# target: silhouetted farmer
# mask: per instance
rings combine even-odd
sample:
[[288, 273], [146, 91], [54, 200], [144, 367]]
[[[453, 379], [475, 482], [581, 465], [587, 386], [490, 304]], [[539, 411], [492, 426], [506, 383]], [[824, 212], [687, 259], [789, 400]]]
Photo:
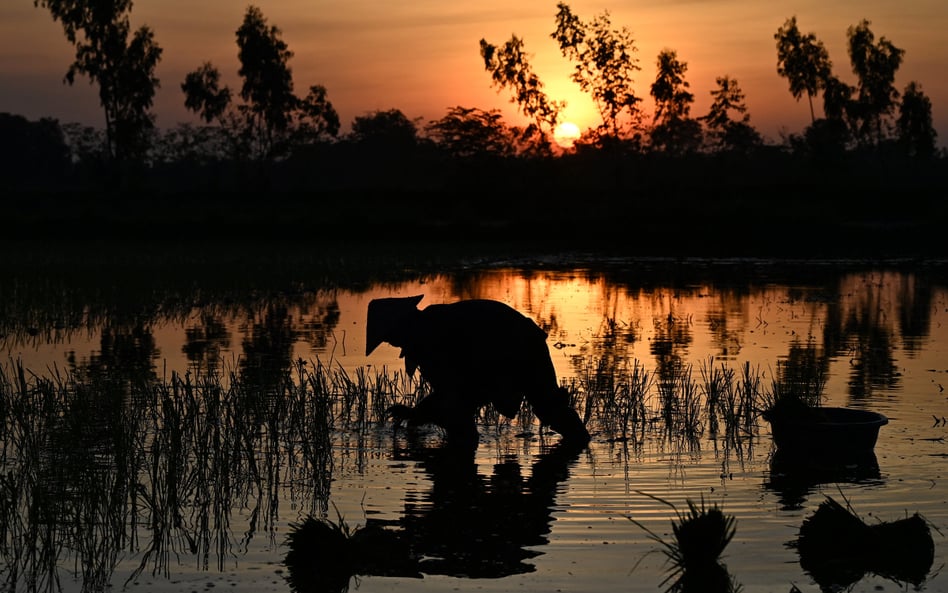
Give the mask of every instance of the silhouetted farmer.
[[475, 419], [478, 408], [491, 402], [500, 414], [513, 418], [518, 412], [525, 396], [538, 419], [575, 445], [585, 446], [590, 439], [588, 431], [570, 404], [567, 390], [559, 386], [546, 342], [546, 334], [533, 321], [503, 303], [489, 300], [471, 300], [428, 307], [422, 310], [415, 308], [424, 296], [376, 299], [368, 305], [366, 355], [370, 354], [382, 341], [401, 348], [409, 375], [418, 367], [433, 391], [413, 408], [401, 405], [393, 406], [390, 412], [397, 422], [407, 421], [410, 425], [437, 424], [446, 430], [449, 442], [476, 445], [478, 437]]

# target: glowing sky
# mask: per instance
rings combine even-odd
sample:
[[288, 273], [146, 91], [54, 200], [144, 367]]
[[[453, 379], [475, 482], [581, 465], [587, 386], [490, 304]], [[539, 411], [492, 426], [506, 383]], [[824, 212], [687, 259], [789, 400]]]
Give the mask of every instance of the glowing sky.
[[[295, 57], [290, 61], [297, 93], [302, 96], [311, 84], [324, 84], [344, 124], [371, 110], [396, 108], [423, 121], [441, 118], [450, 106], [501, 108], [512, 121], [520, 123], [506, 93], [494, 91], [477, 50], [481, 37], [498, 45], [514, 34], [523, 38], [551, 98], [568, 101], [565, 117], [585, 128], [598, 123], [598, 115], [568, 76], [571, 66], [548, 36], [554, 28], [556, 0], [517, 2], [490, 0], [445, 2], [441, 0], [260, 0], [256, 3], [272, 25], [278, 26]], [[948, 144], [948, 8], [946, 0], [808, 0], [764, 2], [757, 0], [575, 0], [568, 3], [575, 14], [587, 21], [608, 9], [615, 27], [628, 26], [635, 40], [641, 69], [636, 79], [636, 94], [646, 98], [655, 73], [655, 58], [662, 49], [671, 48], [688, 64], [687, 80], [696, 96], [692, 116], [706, 114], [715, 77], [727, 74], [737, 79], [746, 94], [752, 124], [771, 140], [779, 141], [781, 131], [800, 132], [810, 122], [807, 101], [797, 102], [790, 95], [786, 80], [777, 76], [774, 32], [788, 17], [796, 15], [801, 30], [815, 33], [828, 49], [837, 75], [854, 84], [846, 48], [846, 28], [868, 18], [877, 39], [883, 35], [907, 52], [895, 82], [900, 91], [911, 80], [917, 80], [932, 101], [939, 146]], [[75, 53], [45, 9], [34, 8], [32, 0], [0, 1], [0, 112], [102, 125], [95, 89], [81, 79], [71, 89], [61, 81]], [[239, 87], [235, 34], [248, 4], [231, 0], [137, 0], [132, 13], [133, 26], [150, 25], [165, 53], [156, 73], [162, 82], [154, 106], [161, 128], [196, 119], [184, 110], [180, 84], [186, 73], [210, 59], [233, 89]], [[645, 114], [651, 118], [652, 104], [645, 101]]]

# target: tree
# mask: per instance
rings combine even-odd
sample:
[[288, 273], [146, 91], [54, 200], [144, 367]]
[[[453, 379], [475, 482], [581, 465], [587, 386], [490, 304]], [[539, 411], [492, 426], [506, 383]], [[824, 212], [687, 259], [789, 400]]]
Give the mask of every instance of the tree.
[[935, 142], [937, 135], [932, 122], [932, 108], [930, 99], [922, 92], [921, 85], [912, 80], [905, 88], [899, 108], [899, 115], [897, 121], [898, 138], [906, 153], [910, 156], [922, 158], [929, 158], [935, 154]]
[[76, 57], [65, 76], [65, 81], [72, 85], [77, 75], [84, 75], [99, 86], [99, 101], [105, 112], [107, 152], [117, 162], [142, 160], [147, 150], [149, 134], [154, 127], [154, 117], [150, 112], [159, 81], [155, 74], [156, 67], [161, 58], [162, 50], [154, 39], [154, 33], [145, 25], [132, 33], [129, 18], [132, 6], [132, 0], [112, 0], [105, 2], [89, 2], [85, 0], [34, 0], [34, 6], [47, 8], [55, 21], [61, 22], [68, 41], [76, 47]]
[[328, 98], [328, 91], [323, 85], [312, 85], [306, 97], [299, 101], [295, 114], [296, 118], [296, 126], [294, 134], [294, 144], [298, 146], [315, 143], [326, 137], [336, 137], [340, 129], [340, 120], [337, 112]]
[[29, 121], [24, 117], [8, 113], [0, 113], [0, 188], [23, 187], [48, 187], [65, 178], [70, 169], [70, 150], [66, 143], [63, 131], [58, 121], [54, 119], [44, 118], [37, 121]]
[[657, 60], [657, 76], [651, 87], [651, 95], [655, 101], [655, 111], [651, 136], [653, 145], [667, 152], [680, 153], [692, 152], [700, 146], [701, 140], [700, 124], [690, 117], [690, 109], [695, 97], [688, 89], [690, 85], [684, 79], [684, 75], [687, 70], [687, 62], [679, 61], [675, 50], [665, 49], [659, 53]]
[[485, 68], [491, 75], [493, 85], [499, 90], [509, 88], [513, 94], [511, 101], [517, 104], [524, 115], [534, 120], [527, 133], [536, 137], [536, 144], [539, 150], [544, 152], [549, 150], [549, 135], [555, 127], [565, 103], [551, 100], [543, 90], [543, 85], [538, 76], [533, 72], [525, 53], [523, 40], [514, 35], [505, 44], [499, 47], [489, 43], [485, 39], [480, 39], [480, 52], [485, 64]]
[[[717, 88], [710, 92], [713, 99], [708, 114], [698, 119], [704, 120], [710, 135], [719, 150], [736, 151], [746, 151], [762, 142], [759, 134], [749, 123], [750, 119], [745, 102], [745, 96], [736, 80], [727, 75], [716, 78]], [[738, 119], [732, 119], [731, 112], [735, 112], [740, 115]]]
[[453, 156], [459, 158], [467, 158], [481, 156], [511, 156], [514, 152], [515, 142], [511, 131], [505, 123], [499, 110], [486, 111], [481, 109], [457, 106], [450, 109], [443, 118], [430, 122], [424, 129], [437, 145]]
[[267, 142], [273, 143], [276, 135], [286, 130], [291, 120], [291, 113], [297, 106], [298, 101], [293, 92], [292, 72], [287, 63], [293, 54], [282, 39], [280, 29], [275, 26], [269, 26], [260, 9], [249, 5], [241, 26], [236, 31], [239, 59], [241, 66], [238, 73], [243, 79], [241, 95], [252, 115], [259, 121]]
[[830, 73], [822, 82], [824, 118], [815, 119], [805, 131], [803, 147], [813, 157], [824, 161], [838, 159], [844, 155], [852, 140], [852, 135], [854, 103], [852, 97], [855, 89]]
[[301, 99], [294, 94], [292, 75], [288, 62], [293, 55], [281, 37], [280, 28], [269, 26], [260, 9], [249, 5], [242, 23], [236, 32], [240, 68], [238, 73], [243, 79], [240, 95], [243, 103], [235, 106], [231, 89], [220, 86], [220, 73], [211, 63], [206, 62], [186, 76], [181, 88], [185, 95], [185, 106], [208, 122], [216, 121], [229, 136], [232, 148], [238, 157], [269, 161], [287, 156], [295, 149], [338, 134], [340, 126], [338, 115], [328, 98], [327, 89], [320, 85], [311, 86], [306, 97]]
[[362, 116], [358, 116], [353, 120], [351, 138], [361, 145], [371, 148], [392, 151], [396, 151], [414, 148], [418, 142], [417, 127], [416, 122], [412, 121], [401, 111], [396, 109], [379, 110]]
[[850, 26], [847, 32], [849, 53], [853, 70], [858, 78], [857, 96], [854, 108], [857, 135], [860, 141], [867, 143], [881, 143], [884, 137], [884, 127], [891, 116], [898, 101], [899, 94], [894, 84], [895, 74], [901, 64], [905, 52], [895, 46], [883, 36], [875, 43], [874, 35], [869, 27], [870, 21], [864, 19], [856, 26]]
[[186, 96], [185, 104], [186, 108], [199, 114], [205, 122], [209, 123], [220, 118], [225, 112], [231, 101], [231, 92], [228, 87], [220, 88], [220, 73], [210, 62], [206, 62], [193, 72], [187, 74], [184, 82], [181, 87]]
[[797, 25], [796, 16], [787, 19], [774, 36], [777, 42], [777, 73], [788, 80], [792, 94], [798, 101], [805, 91], [808, 98], [812, 121], [816, 120], [813, 106], [813, 96], [823, 87], [826, 80], [831, 74], [832, 65], [828, 57], [828, 53], [823, 44], [813, 33], [802, 34]]
[[823, 96], [824, 114], [827, 119], [840, 122], [846, 122], [850, 119], [850, 115], [852, 111], [852, 96], [855, 89], [831, 74], [823, 81]]
[[612, 29], [609, 13], [605, 11], [589, 23], [585, 23], [572, 13], [569, 5], [560, 2], [556, 18], [556, 30], [550, 35], [559, 45], [562, 55], [576, 63], [571, 77], [594, 101], [600, 114], [604, 130], [615, 138], [620, 137], [625, 123], [635, 126], [640, 122], [639, 104], [641, 99], [635, 95], [633, 87], [635, 72], [641, 69], [634, 55], [637, 50], [630, 32], [625, 26], [620, 30]]

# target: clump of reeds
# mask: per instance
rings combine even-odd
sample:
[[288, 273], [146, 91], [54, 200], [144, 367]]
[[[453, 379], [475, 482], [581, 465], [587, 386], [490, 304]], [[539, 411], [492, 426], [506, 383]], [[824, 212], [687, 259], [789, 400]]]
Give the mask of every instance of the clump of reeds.
[[700, 392], [697, 382], [693, 379], [691, 365], [674, 364], [664, 376], [658, 379], [657, 384], [660, 410], [659, 414], [664, 426], [666, 437], [670, 438], [675, 437], [681, 439], [691, 448], [696, 448], [704, 430]]
[[[325, 513], [337, 458], [345, 460], [340, 429], [350, 428], [360, 438], [374, 422], [383, 422], [379, 410], [396, 401], [412, 402], [425, 387], [401, 374], [370, 373], [364, 370], [352, 374], [316, 361], [299, 361], [278, 373], [262, 374], [240, 366], [213, 365], [160, 379], [151, 372], [120, 377], [91, 365], [44, 377], [32, 373], [19, 363], [0, 365], [0, 561], [0, 589], [18, 590], [26, 582], [52, 589], [71, 564], [78, 568], [85, 588], [99, 590], [110, 587], [119, 558], [133, 554], [141, 560], [125, 582], [136, 580], [146, 570], [167, 575], [174, 558], [191, 555], [202, 570], [215, 558], [218, 569], [260, 529], [274, 533], [281, 490], [291, 488], [296, 504], [311, 504], [312, 512]], [[255, 517], [243, 535], [233, 533], [231, 516], [240, 507]]]
[[372, 522], [352, 529], [337, 510], [338, 522], [327, 519], [318, 519], [310, 515], [300, 523], [292, 524], [286, 539], [287, 554], [283, 560], [288, 569], [288, 581], [293, 591], [346, 592], [351, 578], [357, 575], [420, 577], [418, 569], [418, 559], [401, 533]]
[[917, 587], [924, 581], [932, 565], [934, 557], [934, 545], [928, 522], [918, 513], [890, 522], [881, 521], [869, 524], [857, 515], [847, 499], [846, 506], [827, 496], [814, 513], [802, 523], [797, 540], [792, 544], [799, 551], [801, 567], [809, 573], [823, 586], [843, 588], [858, 581], [868, 572], [898, 582], [908, 582]]
[[597, 427], [609, 440], [618, 441], [633, 440], [640, 444], [643, 439], [648, 422], [647, 402], [654, 382], [654, 375], [648, 372], [639, 360], [617, 362], [602, 356], [591, 364], [585, 365], [583, 374], [571, 384], [570, 391], [573, 396], [572, 407], [583, 410], [583, 420], [587, 423], [595, 417]]
[[672, 508], [677, 518], [672, 520], [673, 540], [665, 540], [631, 517], [627, 518], [641, 528], [655, 541], [660, 544], [671, 565], [668, 575], [661, 585], [671, 582], [666, 591], [670, 593], [735, 593], [741, 590], [741, 586], [736, 584], [721, 560], [721, 555], [736, 533], [736, 518], [732, 515], [726, 515], [716, 504], [708, 509], [702, 496], [700, 506], [690, 499], [686, 500], [688, 508], [685, 512], [680, 511], [670, 502], [652, 495], [640, 493]]

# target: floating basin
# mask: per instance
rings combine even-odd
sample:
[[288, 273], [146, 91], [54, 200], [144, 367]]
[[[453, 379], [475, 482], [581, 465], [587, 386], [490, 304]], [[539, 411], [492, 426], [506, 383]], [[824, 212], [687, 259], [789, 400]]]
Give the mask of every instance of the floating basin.
[[810, 408], [805, 414], [779, 414], [765, 413], [764, 418], [770, 422], [773, 438], [778, 450], [794, 453], [819, 454], [833, 457], [865, 454], [873, 451], [881, 427], [888, 423], [888, 419], [882, 414], [870, 411], [847, 408], [829, 407]]

